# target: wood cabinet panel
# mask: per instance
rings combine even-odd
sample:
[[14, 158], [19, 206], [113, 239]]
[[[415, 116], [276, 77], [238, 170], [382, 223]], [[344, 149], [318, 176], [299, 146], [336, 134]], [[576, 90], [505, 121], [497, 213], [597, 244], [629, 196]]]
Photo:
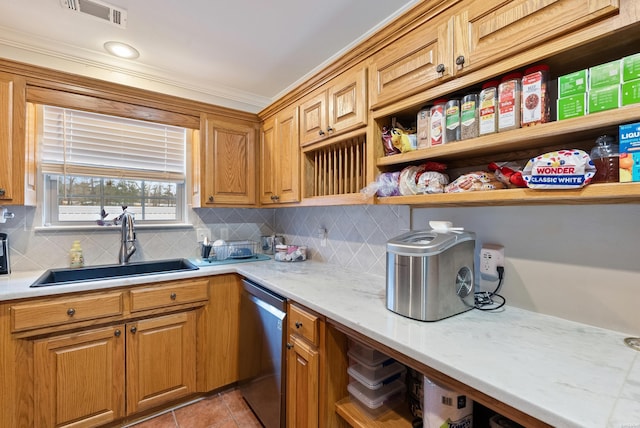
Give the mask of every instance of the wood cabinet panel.
[[131, 302], [130, 307], [132, 312], [152, 309], [196, 302], [203, 302], [208, 300], [208, 279], [198, 279], [196, 280], [180, 281], [164, 285], [133, 289], [129, 293]]
[[370, 69], [369, 93], [372, 107], [400, 98], [438, 84], [452, 77], [453, 73], [452, 67], [453, 63], [452, 51], [453, 47], [453, 19], [438, 18], [422, 25], [391, 43], [374, 55]]
[[166, 316], [151, 318], [127, 324], [127, 414], [133, 414], [184, 397], [196, 391], [196, 319], [194, 310]]
[[305, 100], [300, 106], [300, 142], [302, 146], [312, 143], [325, 137], [328, 131], [327, 118], [327, 95], [325, 89], [305, 98]]
[[261, 182], [260, 201], [263, 204], [300, 202], [300, 154], [298, 128], [299, 123], [297, 106], [292, 106], [283, 110], [273, 117], [264, 122], [261, 134]]
[[464, 9], [454, 17], [456, 31], [455, 38], [455, 57], [463, 56], [465, 60], [462, 70], [471, 71], [509, 56], [584, 27], [588, 25], [619, 13], [619, 0], [520, 0], [516, 1], [494, 0], [480, 2], [467, 0], [463, 3]]
[[201, 134], [202, 145], [201, 150], [201, 178], [202, 182], [201, 201], [202, 206], [225, 205], [253, 205], [257, 202], [256, 195], [256, 138], [257, 126], [252, 123], [241, 121], [222, 120], [208, 115], [203, 115], [203, 130]]
[[287, 426], [302, 428], [318, 428], [319, 403], [319, 354], [315, 347], [306, 343], [301, 339], [292, 335], [290, 339], [291, 348], [288, 355], [287, 372]]
[[310, 342], [311, 343], [317, 346], [319, 345], [319, 320], [317, 316], [293, 304], [291, 304], [289, 308], [289, 315], [288, 319], [289, 331], [294, 332]]
[[49, 326], [74, 323], [99, 318], [123, 314], [123, 292], [118, 291], [78, 297], [61, 297], [42, 302], [16, 304], [11, 306], [12, 331], [20, 331]]
[[118, 419], [124, 415], [124, 396], [125, 370], [124, 361], [125, 345], [124, 324], [77, 333], [75, 333], [34, 341], [34, 395], [35, 427], [92, 427], [105, 424]]

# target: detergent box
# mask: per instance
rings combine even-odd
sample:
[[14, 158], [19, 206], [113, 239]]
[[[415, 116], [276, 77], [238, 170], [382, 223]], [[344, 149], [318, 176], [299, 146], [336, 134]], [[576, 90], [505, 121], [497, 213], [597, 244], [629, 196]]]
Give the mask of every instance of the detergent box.
[[620, 155], [619, 160], [620, 182], [640, 182], [640, 122], [622, 125], [619, 126], [619, 145]]

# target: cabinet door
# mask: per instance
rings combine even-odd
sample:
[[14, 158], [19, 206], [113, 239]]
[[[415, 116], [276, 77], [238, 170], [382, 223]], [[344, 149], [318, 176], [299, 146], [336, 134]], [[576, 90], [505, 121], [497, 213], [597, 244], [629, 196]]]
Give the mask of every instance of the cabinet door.
[[277, 167], [275, 168], [276, 176], [277, 202], [283, 203], [300, 201], [300, 150], [298, 134], [298, 110], [297, 106], [292, 106], [282, 111], [277, 115], [276, 126]]
[[188, 395], [196, 391], [196, 319], [194, 310], [161, 317], [151, 318], [127, 324], [127, 415], [133, 414]]
[[26, 84], [24, 78], [0, 72], [0, 157], [3, 163], [0, 173], [0, 204], [23, 205], [35, 205], [35, 183], [36, 179], [35, 164], [35, 137], [27, 138], [25, 129], [26, 123]]
[[34, 391], [35, 427], [91, 427], [105, 424], [122, 417], [124, 412], [125, 352], [124, 325], [120, 325], [77, 333], [73, 333], [34, 341]]
[[321, 90], [306, 97], [300, 105], [300, 145], [305, 146], [325, 138], [331, 133], [327, 125], [327, 95], [325, 90]]
[[455, 16], [455, 57], [464, 57], [463, 71], [470, 71], [539, 45], [545, 42], [579, 29], [619, 12], [619, 0], [520, 0], [516, 1], [496, 0], [479, 1], [466, 0], [462, 12]]
[[256, 129], [253, 124], [240, 121], [227, 121], [205, 116], [206, 123], [203, 138], [203, 149], [201, 155], [201, 179], [203, 183], [202, 200], [202, 206], [227, 205], [256, 205]]
[[294, 335], [290, 335], [290, 343], [291, 347], [288, 354], [287, 369], [287, 427], [318, 428], [319, 401], [319, 355], [317, 349]]
[[367, 91], [366, 68], [363, 67], [354, 71], [350, 71], [339, 77], [332, 84], [327, 93], [328, 105], [328, 130], [332, 133], [337, 134], [366, 125], [367, 121]]
[[370, 69], [369, 94], [372, 108], [387, 103], [436, 85], [452, 77], [453, 51], [453, 39], [452, 35], [453, 23], [451, 19], [445, 21], [437, 18], [420, 26], [414, 30], [404, 35], [379, 51], [373, 57]]
[[261, 176], [260, 185], [260, 200], [261, 204], [269, 204], [274, 203], [278, 194], [276, 187], [276, 161], [277, 157], [276, 134], [276, 117], [271, 117], [263, 122], [260, 141], [260, 172]]

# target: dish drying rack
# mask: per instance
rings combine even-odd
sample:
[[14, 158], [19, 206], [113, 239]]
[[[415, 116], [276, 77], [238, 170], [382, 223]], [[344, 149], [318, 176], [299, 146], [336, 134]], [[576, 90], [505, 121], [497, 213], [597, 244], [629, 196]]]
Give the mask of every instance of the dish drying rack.
[[228, 241], [222, 245], [213, 245], [210, 254], [209, 259], [213, 260], [242, 259], [251, 257], [258, 253], [259, 248], [259, 244], [257, 241], [245, 240], [240, 241]]

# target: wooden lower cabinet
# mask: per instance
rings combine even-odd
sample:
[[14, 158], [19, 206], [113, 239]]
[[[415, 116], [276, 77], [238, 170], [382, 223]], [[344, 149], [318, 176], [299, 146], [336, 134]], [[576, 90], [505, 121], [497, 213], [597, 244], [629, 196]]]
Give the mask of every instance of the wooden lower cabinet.
[[124, 324], [75, 333], [71, 333], [34, 341], [34, 427], [94, 427], [111, 422], [124, 416], [125, 378], [125, 343]]
[[314, 428], [318, 427], [319, 405], [319, 352], [315, 347], [297, 336], [291, 335], [289, 339], [289, 350], [287, 366], [287, 427]]
[[170, 315], [142, 320], [127, 325], [126, 362], [127, 415], [131, 415], [192, 394], [196, 389], [196, 319], [194, 310]]

